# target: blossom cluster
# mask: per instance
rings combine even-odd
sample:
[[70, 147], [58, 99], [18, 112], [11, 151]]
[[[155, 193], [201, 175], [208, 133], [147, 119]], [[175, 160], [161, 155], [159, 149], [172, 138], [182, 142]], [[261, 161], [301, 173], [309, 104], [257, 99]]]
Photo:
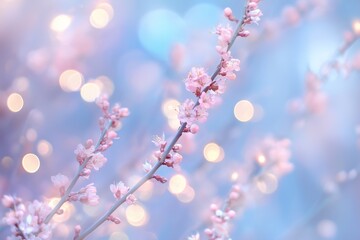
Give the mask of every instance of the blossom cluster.
[[210, 205], [210, 209], [212, 213], [210, 219], [212, 223], [212, 228], [205, 228], [204, 232], [209, 240], [231, 240], [230, 235], [230, 221], [236, 216], [236, 212], [232, 209], [233, 202], [241, 198], [241, 190], [238, 185], [234, 185], [228, 197], [228, 199], [224, 207], [220, 207], [219, 205], [214, 203]]
[[[274, 179], [278, 179], [292, 170], [293, 166], [291, 162], [289, 162], [291, 156], [290, 145], [290, 141], [287, 139], [278, 140], [271, 137], [267, 137], [258, 144], [249, 150], [250, 159], [251, 166], [248, 170], [249, 173], [244, 173], [245, 176], [240, 177], [238, 181], [232, 185], [231, 189], [226, 199], [223, 204], [213, 203], [210, 205], [211, 215], [211, 227], [205, 229], [204, 232], [208, 240], [231, 240], [230, 235], [230, 222], [243, 211], [249, 201], [253, 201], [258, 195], [258, 188], [265, 193], [270, 193], [273, 189], [266, 189], [267, 187], [266, 177], [270, 176]], [[188, 238], [189, 240], [195, 237], [197, 235], [194, 235]]]
[[[35, 201], [29, 204], [24, 204], [20, 198], [13, 197], [5, 195], [2, 200], [3, 205], [10, 209], [3, 220], [6, 224], [11, 226], [13, 235], [22, 239], [51, 239], [52, 224], [49, 222], [54, 214], [62, 214], [61, 206], [66, 202], [73, 202], [78, 201], [84, 204], [94, 206], [99, 203], [100, 198], [97, 194], [97, 190], [93, 183], [88, 184], [77, 191], [71, 191], [79, 177], [89, 178], [92, 169], [98, 170], [106, 163], [107, 159], [102, 153], [110, 147], [118, 136], [115, 131], [120, 126], [122, 118], [126, 117], [130, 114], [127, 108], [122, 108], [117, 103], [110, 111], [110, 106], [107, 97], [102, 97], [96, 102], [103, 114], [99, 121], [100, 128], [102, 135], [96, 145], [92, 139], [88, 139], [84, 145], [79, 144], [74, 152], [79, 165], [79, 169], [77, 174], [71, 182], [67, 176], [60, 174], [50, 177], [55, 188], [58, 189], [61, 199], [57, 205], [52, 210], [46, 202]], [[129, 201], [135, 202], [135, 197], [129, 197]], [[78, 231], [75, 235], [80, 233], [80, 227]], [[115, 219], [109, 219], [115, 222]]]
[[6, 207], [10, 209], [3, 218], [3, 222], [8, 225], [11, 226], [12, 236], [7, 239], [29, 239], [34, 240], [47, 239], [51, 239], [53, 226], [44, 222], [45, 218], [51, 210], [47, 204], [40, 202], [36, 200], [32, 202], [27, 204], [23, 203], [22, 198], [13, 197], [6, 194], [2, 199], [2, 204]]

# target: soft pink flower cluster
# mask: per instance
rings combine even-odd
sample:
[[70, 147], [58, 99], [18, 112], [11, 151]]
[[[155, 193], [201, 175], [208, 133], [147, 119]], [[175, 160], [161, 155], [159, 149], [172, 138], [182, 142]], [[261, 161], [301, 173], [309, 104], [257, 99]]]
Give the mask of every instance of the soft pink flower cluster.
[[246, 10], [245, 12], [244, 23], [247, 24], [256, 23], [257, 25], [260, 20], [260, 17], [263, 15], [261, 11], [258, 7], [258, 2], [259, 4], [260, 0], [249, 0], [247, 4]]
[[305, 105], [307, 110], [313, 113], [320, 113], [324, 111], [326, 109], [327, 105], [327, 97], [323, 90], [321, 89], [322, 87], [322, 82], [315, 73], [314, 73], [310, 71], [307, 73], [306, 80], [306, 92], [304, 98]]
[[[293, 169], [293, 165], [289, 161], [291, 154], [289, 149], [290, 145], [290, 141], [287, 139], [277, 140], [271, 137], [268, 137], [260, 142], [260, 144], [250, 149], [250, 156], [252, 156], [251, 160], [255, 159], [256, 161], [255, 168], [250, 167], [248, 175], [246, 178], [241, 180], [233, 185], [229, 194], [228, 195], [226, 200], [221, 208], [218, 204], [211, 204], [210, 208], [212, 212], [211, 218], [212, 226], [204, 231], [209, 240], [230, 240], [230, 220], [241, 213], [250, 199], [254, 200], [257, 195], [258, 191], [256, 191], [258, 180], [267, 174], [270, 174], [278, 179], [285, 174], [289, 172]], [[253, 166], [255, 162], [251, 161], [251, 165]]]
[[[163, 163], [161, 164], [168, 167], [173, 168], [176, 170], [180, 170], [180, 162], [181, 164], [183, 158], [181, 154], [178, 152], [182, 149], [182, 145], [178, 143], [176, 143], [171, 149], [170, 151], [165, 158]], [[159, 149], [153, 152], [153, 156], [156, 161], [160, 161], [167, 145], [167, 140], [166, 142], [165, 137], [164, 133], [161, 137], [159, 136], [155, 136], [152, 142], [154, 143], [157, 148]], [[147, 161], [143, 164], [143, 168], [145, 172], [150, 172], [153, 167], [152, 161]], [[167, 179], [159, 175], [153, 175], [152, 178], [162, 183], [168, 182], [167, 181]]]
[[[121, 181], [116, 184], [112, 184], [110, 185], [110, 189], [113, 194], [114, 198], [118, 200], [122, 197], [129, 191], [129, 187], [125, 186], [125, 184]], [[126, 202], [129, 204], [133, 204], [136, 202], [136, 198], [133, 194], [129, 194], [126, 199]]]
[[[107, 97], [102, 97], [97, 101], [97, 105], [101, 108], [103, 115], [100, 119], [99, 123], [102, 134], [96, 145], [92, 139], [88, 139], [84, 145], [80, 144], [74, 152], [79, 165], [79, 171], [70, 184], [69, 178], [61, 174], [51, 177], [51, 180], [60, 193], [61, 199], [57, 206], [52, 209], [46, 204], [35, 200], [34, 202], [27, 205], [23, 204], [21, 199], [5, 195], [2, 201], [5, 207], [10, 209], [3, 220], [4, 222], [12, 227], [14, 239], [50, 239], [51, 235], [52, 227], [49, 223], [53, 215], [62, 213], [60, 208], [63, 203], [67, 201], [72, 202], [77, 201], [89, 205], [97, 205], [100, 199], [97, 193], [97, 189], [92, 182], [78, 191], [70, 192], [79, 177], [88, 178], [92, 170], [99, 170], [105, 164], [107, 160], [102, 153], [106, 150], [113, 144], [113, 140], [117, 138], [117, 134], [115, 131], [120, 125], [121, 119], [128, 116], [129, 112], [127, 108], [122, 108], [117, 103], [109, 112], [110, 106]], [[133, 203], [136, 199], [131, 194], [126, 201]], [[75, 232], [75, 236], [79, 234], [81, 228], [77, 227]], [[115, 217], [108, 220], [118, 222]]]
[[6, 214], [3, 220], [4, 223], [11, 226], [12, 236], [7, 239], [28, 239], [30, 240], [51, 239], [52, 231], [52, 225], [44, 223], [44, 220], [48, 214], [51, 210], [47, 204], [36, 200], [28, 204], [24, 204], [20, 198], [5, 195], [2, 199], [2, 204], [6, 207], [10, 209]]
[[210, 228], [205, 229], [204, 232], [208, 238], [210, 240], [230, 240], [229, 231], [229, 221], [235, 217], [236, 216], [236, 212], [232, 209], [231, 209], [233, 201], [235, 201], [241, 196], [240, 193], [240, 189], [237, 185], [233, 186], [233, 187], [226, 204], [224, 208], [219, 208], [221, 207], [216, 204], [211, 204], [210, 208], [212, 212], [211, 220], [212, 224], [212, 227]]
[[291, 155], [290, 147], [291, 143], [289, 139], [284, 139], [278, 140], [272, 137], [268, 137], [263, 140], [259, 146], [255, 148], [254, 157], [257, 162], [262, 168], [261, 174], [270, 173], [280, 177], [292, 171], [293, 169], [293, 165], [290, 161]]
[[68, 198], [68, 201], [80, 201], [81, 203], [93, 206], [97, 205], [99, 203], [100, 197], [96, 194], [97, 192], [97, 190], [93, 183], [91, 183], [86, 186], [82, 188], [77, 192], [71, 192]]

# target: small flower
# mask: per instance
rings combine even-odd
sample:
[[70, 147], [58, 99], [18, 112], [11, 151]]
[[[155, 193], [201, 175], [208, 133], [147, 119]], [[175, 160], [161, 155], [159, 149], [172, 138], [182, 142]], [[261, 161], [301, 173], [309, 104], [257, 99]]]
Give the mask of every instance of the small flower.
[[88, 146], [88, 144], [85, 148], [82, 144], [79, 144], [75, 150], [74, 152], [78, 161], [80, 165], [88, 158], [92, 156], [92, 155], [95, 150], [95, 149], [94, 145]]
[[199, 99], [199, 103], [203, 108], [208, 109], [212, 107], [214, 103], [214, 95], [208, 92], [207, 93], [203, 92], [200, 97]]
[[60, 174], [55, 175], [57, 176], [51, 176], [51, 180], [56, 188], [58, 188], [60, 192], [60, 195], [63, 196], [65, 192], [65, 190], [68, 186], [69, 184], [69, 180], [67, 176]]
[[249, 24], [253, 23], [258, 24], [259, 20], [260, 22], [260, 17], [263, 15], [260, 9], [258, 9], [258, 0], [252, 0], [248, 2], [245, 18], [245, 23]]
[[162, 152], [163, 152], [165, 147], [167, 143], [165, 139], [165, 135], [163, 132], [163, 135], [161, 137], [157, 135], [153, 137], [153, 138], [152, 142], [156, 145], [155, 146], [159, 147]]
[[93, 155], [89, 161], [86, 167], [89, 169], [93, 169], [98, 170], [107, 162], [106, 156], [105, 158], [102, 153], [98, 152], [94, 154]]
[[129, 187], [125, 186], [125, 184], [121, 181], [116, 184], [112, 184], [110, 185], [110, 189], [113, 194], [113, 196], [117, 199], [119, 199], [129, 191]]
[[82, 203], [93, 206], [97, 205], [99, 202], [99, 196], [97, 195], [96, 194], [97, 191], [95, 186], [94, 185], [93, 187], [94, 183], [90, 183], [92, 184], [89, 184], [85, 187], [81, 189], [80, 190], [77, 195], [78, 195], [78, 198]]
[[179, 111], [178, 117], [180, 121], [181, 122], [185, 122], [189, 124], [193, 123], [196, 119], [196, 113], [194, 109], [195, 104], [192, 100], [188, 99], [186, 99], [184, 103], [180, 106]]
[[236, 73], [235, 75], [234, 71], [239, 71], [240, 69], [240, 60], [231, 58], [233, 59], [228, 60], [224, 60], [222, 63], [222, 67], [220, 72], [220, 76], [221, 75], [230, 80], [234, 80], [236, 77]]
[[200, 95], [202, 90], [212, 82], [210, 81], [212, 81], [210, 77], [205, 71], [203, 68], [197, 68], [193, 67], [185, 80], [185, 85], [187, 90], [193, 93], [197, 96], [199, 96]]
[[229, 21], [233, 21], [238, 22], [238, 19], [234, 18], [236, 17], [234, 16], [231, 8], [228, 7], [224, 9], [224, 15]]
[[14, 197], [8, 195], [4, 195], [2, 199], [2, 203], [5, 207], [9, 208], [13, 208], [17, 203], [21, 202], [21, 199], [18, 199]]

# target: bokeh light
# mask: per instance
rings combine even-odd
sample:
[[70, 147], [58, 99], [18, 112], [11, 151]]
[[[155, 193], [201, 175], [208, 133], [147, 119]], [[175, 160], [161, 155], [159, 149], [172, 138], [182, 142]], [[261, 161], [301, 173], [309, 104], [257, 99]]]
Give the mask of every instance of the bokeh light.
[[177, 175], [172, 176], [169, 181], [169, 185], [168, 188], [170, 192], [174, 194], [178, 194], [184, 191], [187, 185], [187, 181], [185, 177], [184, 176], [180, 174], [175, 174]]
[[[71, 217], [75, 210], [75, 208], [71, 203], [67, 202], [66, 202], [62, 205], [61, 210], [64, 212], [61, 214], [55, 214], [53, 218], [54, 222], [59, 223], [65, 222], [66, 221]], [[60, 200], [60, 198], [51, 198], [49, 201], [48, 205], [53, 209]]]
[[162, 111], [165, 116], [169, 119], [177, 119], [178, 113], [178, 109], [180, 105], [180, 103], [178, 100], [174, 99], [167, 99], [163, 102], [162, 107]]
[[132, 225], [133, 226], [142, 226], [147, 223], [148, 217], [146, 210], [141, 206], [138, 204], [134, 205], [131, 205], [126, 208], [125, 212], [128, 223]]
[[138, 33], [139, 39], [144, 48], [157, 57], [163, 60], [168, 60], [170, 53], [170, 49], [175, 43], [183, 41], [184, 37], [185, 23], [183, 19], [176, 13], [172, 11], [165, 9], [157, 9], [148, 13], [140, 19], [139, 31]]
[[40, 161], [37, 155], [36, 155], [32, 153], [25, 154], [22, 160], [22, 165], [25, 171], [29, 173], [33, 173], [37, 172], [40, 167]]
[[13, 161], [13, 159], [11, 157], [7, 156], [6, 156], [2, 158], [1, 163], [2, 167], [6, 168], [10, 167]]
[[87, 216], [95, 218], [95, 217], [99, 216], [99, 215], [101, 212], [102, 211], [101, 208], [99, 208], [88, 205], [83, 204], [82, 207], [82, 208], [84, 212]]
[[29, 86], [29, 80], [25, 77], [20, 77], [15, 79], [13, 85], [17, 92], [18, 91], [23, 92], [27, 90]]
[[253, 118], [254, 114], [254, 107], [252, 103], [250, 101], [246, 100], [242, 100], [238, 102], [237, 102], [234, 108], [234, 114], [237, 120], [242, 121], [240, 122], [245, 122], [249, 121]]
[[100, 8], [95, 8], [91, 13], [89, 20], [91, 25], [95, 28], [101, 29], [107, 26], [110, 20], [110, 16], [108, 12], [104, 9]]
[[178, 119], [178, 108], [180, 104], [180, 103], [178, 100], [174, 99], [167, 99], [163, 102], [162, 107], [162, 111], [165, 116], [166, 117], [167, 117], [169, 127], [174, 130], [176, 130], [178, 129], [180, 125], [180, 121]]
[[19, 93], [11, 93], [7, 99], [7, 107], [8, 107], [10, 111], [14, 112], [18, 112], [22, 109], [24, 105], [24, 101], [22, 97]]
[[100, 88], [97, 84], [92, 82], [89, 82], [85, 84], [81, 87], [80, 93], [83, 100], [87, 102], [93, 102], [100, 96], [101, 92]]
[[99, 76], [92, 82], [94, 83], [99, 87], [100, 91], [102, 94], [106, 94], [109, 97], [113, 94], [114, 90], [114, 85], [111, 79], [106, 76]]
[[51, 155], [52, 151], [52, 146], [49, 142], [45, 140], [41, 140], [41, 142], [40, 140], [37, 146], [37, 150], [39, 154], [45, 157]]
[[57, 224], [55, 229], [53, 230], [56, 231], [56, 235], [58, 235], [60, 237], [64, 238], [64, 239], [69, 236], [70, 233], [71, 235], [71, 232], [69, 231], [74, 230], [65, 224], [58, 223], [60, 224]]
[[259, 154], [256, 158], [256, 160], [258, 163], [258, 164], [262, 166], [266, 164], [266, 158], [263, 154]]
[[266, 173], [256, 178], [256, 185], [258, 189], [261, 193], [268, 194], [270, 194], [274, 192], [278, 187], [278, 180], [276, 176], [270, 173]]
[[26, 135], [25, 135], [27, 140], [31, 142], [35, 141], [37, 138], [37, 131], [35, 129], [31, 128], [26, 131]]
[[194, 189], [190, 186], [187, 185], [183, 191], [176, 195], [177, 199], [181, 202], [185, 203], [189, 203], [192, 202], [195, 197], [195, 193]]
[[237, 172], [233, 172], [230, 177], [232, 181], [236, 181], [239, 177], [239, 173]]
[[360, 20], [358, 19], [356, 20], [354, 20], [352, 24], [352, 26], [354, 33], [357, 33], [355, 34], [360, 35]]
[[144, 201], [150, 199], [153, 193], [154, 185], [154, 183], [150, 181], [146, 181], [137, 191], [136, 194], [137, 198], [138, 198]]
[[79, 72], [75, 70], [71, 69], [62, 72], [59, 78], [59, 84], [62, 89], [63, 90], [67, 92], [78, 91], [82, 85], [84, 81], [84, 79], [83, 75]]
[[317, 231], [319, 236], [326, 239], [333, 239], [335, 236], [337, 232], [337, 227], [335, 223], [333, 221], [325, 219], [320, 221], [317, 226]]
[[51, 29], [56, 32], [62, 32], [66, 30], [70, 25], [72, 21], [72, 18], [70, 16], [63, 14], [57, 16], [51, 21], [50, 26]]
[[217, 144], [212, 142], [207, 144], [206, 144], [203, 150], [203, 154], [206, 160], [210, 162], [219, 162], [223, 160], [224, 158], [224, 149]]

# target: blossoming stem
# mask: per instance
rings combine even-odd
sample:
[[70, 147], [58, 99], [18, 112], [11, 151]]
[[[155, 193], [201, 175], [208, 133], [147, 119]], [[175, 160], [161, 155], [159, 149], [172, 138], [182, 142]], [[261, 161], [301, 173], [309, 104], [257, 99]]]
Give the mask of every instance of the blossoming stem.
[[[243, 16], [242, 21], [238, 25], [231, 39], [227, 48], [227, 53], [230, 50], [235, 41], [238, 36], [238, 33], [242, 31], [243, 30], [245, 25], [245, 20], [244, 22], [245, 17], [244, 18]], [[214, 81], [216, 77], [220, 72], [221, 68], [221, 64], [222, 60], [221, 58], [220, 62], [217, 67], [215, 72], [212, 74], [211, 79], [213, 81]], [[207, 86], [204, 90], [205, 93], [208, 89], [208, 87]], [[194, 105], [197, 106], [198, 104], [198, 103]], [[246, 8], [245, 6], [245, 10], [246, 12]], [[244, 12], [244, 17], [245, 15], [245, 13]]]
[[[81, 174], [86, 165], [90, 160], [93, 156], [90, 156], [80, 165], [76, 174], [69, 185], [64, 194], [61, 198], [60, 200], [48, 215], [44, 221], [46, 224], [49, 223], [52, 218], [67, 200], [71, 191], [80, 177]], [[95, 147], [94, 153], [97, 152], [100, 145], [107, 132], [111, 126], [113, 121], [109, 121], [108, 125], [104, 128], [98, 141]]]
[[78, 240], [82, 240], [108, 219], [109, 216], [121, 205], [125, 202], [127, 197], [131, 194], [133, 193], [139, 188], [147, 181], [152, 178], [155, 173], [161, 166], [165, 160], [166, 157], [170, 152], [173, 147], [177, 142], [186, 126], [186, 123], [182, 123], [178, 131], [171, 142], [167, 147], [162, 155], [161, 159], [157, 162], [149, 172], [141, 179], [125, 194], [100, 218], [91, 226], [86, 230], [80, 234], [78, 238], [75, 239]]
[[[110, 209], [91, 226], [80, 234], [75, 240], [82, 240], [92, 232], [104, 222], [107, 221], [108, 217], [120, 206], [125, 202], [127, 197], [141, 187], [144, 183], [152, 178], [156, 172], [163, 164], [165, 160], [167, 155], [169, 154], [173, 147], [181, 136], [187, 124], [186, 122], [182, 123], [174, 137], [163, 153], [160, 160], [154, 165], [152, 169], [137, 182], [134, 186], [130, 188], [128, 192], [121, 197]], [[231, 39], [228, 46], [227, 51], [229, 51], [238, 36], [239, 31], [243, 30], [245, 24], [244, 17], [241, 22], [238, 26]], [[220, 72], [221, 68], [221, 60], [215, 71], [211, 76], [211, 80], [214, 81], [216, 77]], [[197, 101], [193, 108], [199, 105], [199, 96]], [[206, 92], [210, 89], [207, 86], [202, 92]]]

